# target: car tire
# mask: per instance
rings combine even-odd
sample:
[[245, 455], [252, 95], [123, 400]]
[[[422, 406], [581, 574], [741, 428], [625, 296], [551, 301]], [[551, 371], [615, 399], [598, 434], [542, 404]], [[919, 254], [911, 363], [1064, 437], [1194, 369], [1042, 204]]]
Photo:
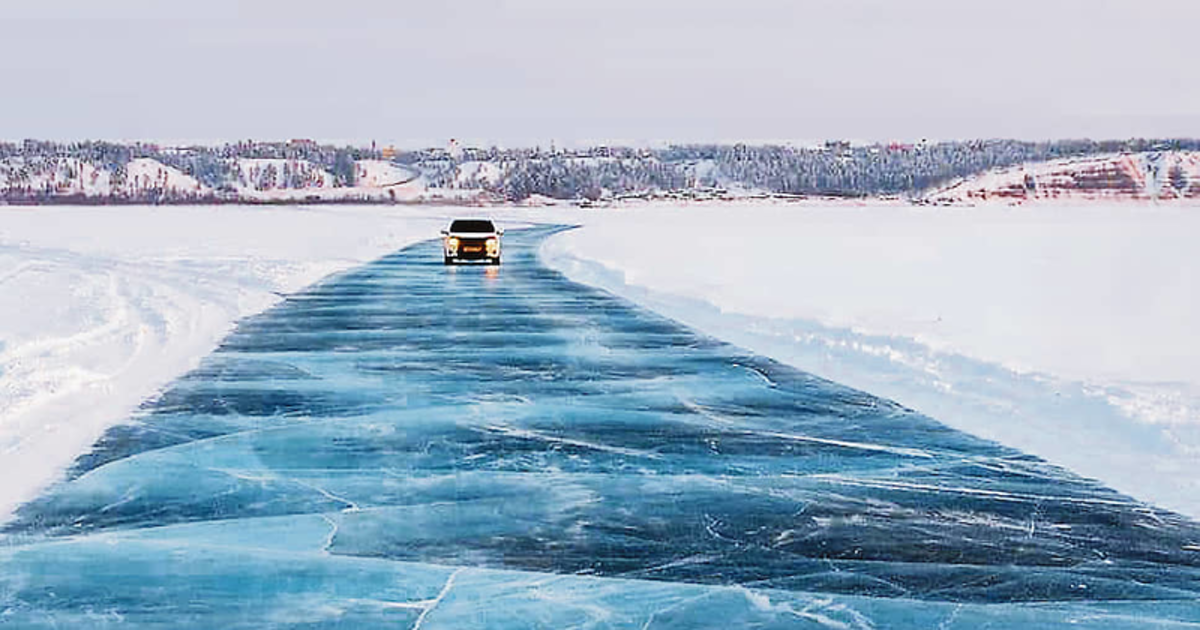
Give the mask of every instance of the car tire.
[[453, 262], [453, 258], [449, 257], [450, 256], [445, 256], [444, 259], [444, 265], [451, 265]]
[[501, 261], [499, 257], [489, 259], [489, 263], [493, 265], [499, 265]]

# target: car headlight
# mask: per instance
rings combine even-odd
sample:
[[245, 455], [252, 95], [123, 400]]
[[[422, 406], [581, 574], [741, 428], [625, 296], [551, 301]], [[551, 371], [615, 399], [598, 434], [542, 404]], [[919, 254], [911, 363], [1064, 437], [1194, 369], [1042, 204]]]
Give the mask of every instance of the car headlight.
[[459, 243], [459, 238], [451, 237], [447, 239], [446, 244], [447, 249], [453, 251], [458, 249]]
[[494, 254], [499, 251], [499, 240], [493, 237], [487, 239], [485, 244], [487, 250], [490, 254]]

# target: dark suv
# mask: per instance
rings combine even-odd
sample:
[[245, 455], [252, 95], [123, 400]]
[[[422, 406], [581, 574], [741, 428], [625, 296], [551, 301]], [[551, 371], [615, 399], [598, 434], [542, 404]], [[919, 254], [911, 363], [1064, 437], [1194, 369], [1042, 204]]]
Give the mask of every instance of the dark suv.
[[453, 221], [447, 229], [442, 230], [444, 259], [445, 264], [450, 264], [455, 261], [470, 260], [485, 260], [492, 264], [499, 264], [501, 256], [500, 238], [504, 229], [497, 228], [492, 221], [484, 219], [458, 219]]

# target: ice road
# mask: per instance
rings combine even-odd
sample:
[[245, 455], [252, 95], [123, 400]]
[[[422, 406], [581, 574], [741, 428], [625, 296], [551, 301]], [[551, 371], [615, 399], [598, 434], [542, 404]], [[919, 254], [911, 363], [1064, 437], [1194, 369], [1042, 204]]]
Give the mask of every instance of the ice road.
[[547, 228], [509, 233], [503, 267], [443, 267], [435, 242], [422, 243], [319, 284], [240, 324], [215, 353], [78, 459], [68, 477], [22, 508], [0, 537], [0, 627], [689, 628], [1081, 628], [1200, 626], [1200, 525], [1143, 504], [1025, 454], [964, 434], [893, 403], [814, 377], [713, 340], [546, 269], [534, 253]]

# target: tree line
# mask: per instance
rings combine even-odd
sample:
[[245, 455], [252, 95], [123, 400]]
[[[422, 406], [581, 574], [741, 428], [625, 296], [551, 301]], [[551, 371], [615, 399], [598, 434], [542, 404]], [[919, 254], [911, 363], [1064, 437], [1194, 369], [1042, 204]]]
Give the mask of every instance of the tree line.
[[[785, 195], [828, 195], [858, 197], [881, 195], [914, 196], [930, 188], [996, 168], [1030, 162], [1107, 153], [1200, 150], [1200, 139], [1131, 139], [1127, 140], [1067, 140], [1036, 142], [1012, 140], [983, 140], [933, 143], [856, 145], [835, 141], [816, 146], [691, 144], [661, 148], [595, 147], [581, 149], [468, 147], [454, 150], [436, 148], [388, 153], [388, 159], [419, 170], [430, 188], [478, 189], [515, 202], [537, 194], [560, 199], [594, 199], [674, 191], [739, 189]], [[29, 180], [32, 170], [58, 168], [57, 159], [72, 158], [113, 173], [113, 182], [121, 182], [127, 164], [136, 158], [152, 158], [192, 176], [219, 194], [232, 194], [238, 185], [247, 186], [246, 175], [237, 168], [236, 159], [266, 158], [305, 162], [312, 166], [276, 173], [273, 166], [255, 174], [249, 184], [258, 189], [278, 179], [283, 187], [300, 186], [314, 178], [314, 169], [330, 172], [334, 186], [354, 186], [356, 160], [383, 159], [384, 153], [374, 148], [326, 145], [306, 140], [283, 142], [244, 141], [214, 146], [164, 147], [153, 144], [92, 141], [67, 143], [27, 140], [20, 143], [0, 143], [0, 176], [7, 174], [8, 193], [13, 193], [13, 181]], [[38, 195], [38, 191], [22, 189], [20, 193]], [[478, 166], [490, 165], [487, 174]]]

